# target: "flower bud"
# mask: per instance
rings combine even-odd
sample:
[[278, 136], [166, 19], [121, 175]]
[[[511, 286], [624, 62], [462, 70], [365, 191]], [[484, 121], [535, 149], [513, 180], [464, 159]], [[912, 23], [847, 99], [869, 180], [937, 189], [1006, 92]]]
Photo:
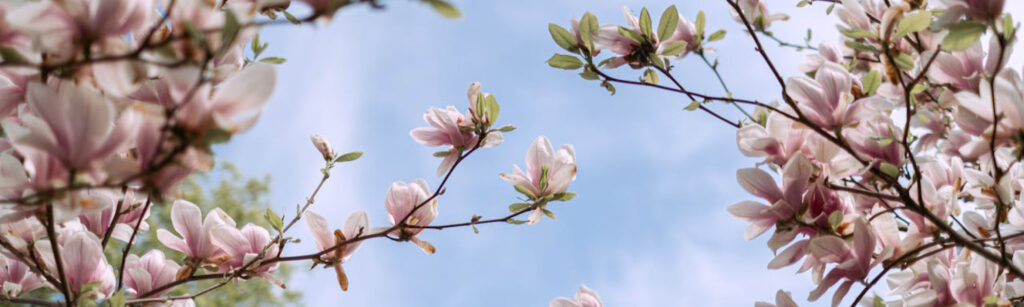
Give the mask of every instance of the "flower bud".
[[318, 134], [313, 134], [310, 138], [313, 144], [316, 148], [323, 156], [326, 161], [329, 161], [333, 159], [335, 155], [333, 149], [327, 140], [322, 136]]

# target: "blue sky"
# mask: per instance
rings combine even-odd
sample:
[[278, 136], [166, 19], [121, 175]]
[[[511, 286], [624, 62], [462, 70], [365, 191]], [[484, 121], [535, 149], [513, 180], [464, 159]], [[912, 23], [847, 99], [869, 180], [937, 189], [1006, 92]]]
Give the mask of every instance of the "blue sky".
[[[425, 178], [433, 189], [440, 181], [434, 173], [440, 159], [430, 156], [436, 149], [415, 144], [407, 132], [423, 124], [422, 115], [430, 106], [466, 108], [465, 91], [476, 80], [502, 104], [500, 122], [518, 125], [501, 146], [480, 151], [459, 167], [441, 201], [437, 223], [463, 222], [476, 213], [490, 218], [506, 214], [517, 193], [497, 175], [523, 163], [526, 148], [539, 135], [547, 135], [555, 145], [574, 144], [580, 173], [569, 189], [580, 194], [574, 201], [549, 206], [559, 217], [534, 226], [486, 225], [475, 235], [469, 228], [426, 232], [419, 237], [432, 242], [439, 250], [429, 257], [413, 245], [381, 240], [366, 242], [346, 266], [351, 283], [348, 293], [339, 291], [331, 271], [298, 272], [289, 286], [304, 289], [307, 306], [544, 306], [555, 297], [573, 295], [581, 282], [598, 291], [608, 306], [750, 306], [755, 300], [772, 300], [778, 288], [788, 289], [801, 302], [812, 287], [809, 275], [794, 275], [794, 269], [770, 271], [764, 268], [772, 256], [763, 237], [747, 243], [741, 235], [747, 225], [731, 217], [724, 208], [749, 197], [735, 182], [735, 170], [757, 162], [738, 154], [733, 130], [703, 114], [682, 110], [689, 102], [683, 97], [646, 88], [618, 86], [618, 94], [610, 96], [594, 82], [547, 66], [545, 60], [560, 49], [551, 41], [546, 28], [549, 21], [568, 27], [569, 19], [590, 10], [604, 23], [623, 23], [621, 5], [648, 6], [658, 17], [669, 1], [583, 0], [562, 1], [524, 0], [516, 1], [455, 1], [465, 18], [445, 20], [424, 5], [409, 1], [390, 1], [382, 12], [360, 7], [343, 11], [328, 25], [266, 28], [261, 38], [271, 44], [266, 54], [289, 59], [279, 70], [279, 85], [259, 124], [217, 151], [220, 160], [234, 162], [250, 175], [272, 174], [272, 202], [285, 213], [305, 199], [319, 178], [320, 159], [307, 138], [313, 132], [327, 136], [338, 151], [364, 150], [361, 160], [338, 167], [314, 206], [339, 228], [350, 211], [367, 210], [373, 224], [385, 226], [384, 195], [391, 182]], [[725, 77], [737, 96], [771, 100], [777, 96], [778, 86], [726, 10], [725, 1], [676, 1], [679, 11], [692, 19], [700, 8], [707, 12], [709, 29], [727, 28], [728, 38], [715, 44]], [[791, 21], [773, 26], [779, 35], [797, 42], [809, 27], [815, 27], [815, 42], [835, 38], [834, 27], [823, 15], [824, 5], [798, 10], [790, 3], [773, 2], [774, 8], [795, 17]], [[723, 91], [697, 57], [676, 61], [676, 74], [688, 88], [720, 95]], [[792, 76], [803, 54], [769, 47], [784, 73]], [[309, 239], [285, 253], [309, 252], [313, 247]], [[722, 104], [715, 107], [734, 119], [740, 116]], [[617, 74], [633, 80], [640, 73], [621, 69]], [[296, 227], [297, 235], [308, 239], [305, 227]]]

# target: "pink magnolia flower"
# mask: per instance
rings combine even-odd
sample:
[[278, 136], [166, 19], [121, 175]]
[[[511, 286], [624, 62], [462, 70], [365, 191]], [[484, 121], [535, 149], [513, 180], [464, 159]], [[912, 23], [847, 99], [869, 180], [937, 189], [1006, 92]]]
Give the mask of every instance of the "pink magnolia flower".
[[[438, 214], [438, 204], [436, 198], [432, 199], [426, 182], [422, 179], [416, 179], [410, 183], [398, 182], [392, 183], [387, 193], [385, 204], [389, 221], [396, 226], [404, 220], [404, 225], [417, 226], [428, 226]], [[396, 230], [393, 234], [403, 238], [408, 238], [430, 255], [434, 252], [434, 247], [428, 242], [420, 240], [415, 237], [424, 229], [420, 228], [403, 228]], [[424, 205], [416, 209], [420, 204]], [[429, 199], [429, 203], [424, 204]]]
[[[130, 296], [135, 297], [153, 290], [159, 287], [175, 281], [180, 266], [172, 260], [166, 258], [162, 251], [156, 250], [151, 250], [141, 257], [131, 253], [125, 260], [124, 282], [125, 290]], [[153, 294], [146, 297], [157, 297], [168, 292], [170, 288]]]
[[771, 205], [767, 205], [753, 201], [744, 201], [733, 205], [728, 208], [730, 213], [740, 219], [753, 223], [744, 233], [745, 239], [749, 240], [755, 238], [774, 226], [778, 221], [792, 217], [803, 208], [803, 198], [808, 186], [808, 180], [814, 173], [813, 167], [809, 160], [801, 154], [796, 154], [784, 165], [782, 189], [776, 185], [775, 181], [768, 173], [756, 168], [740, 169], [737, 173], [737, 178], [740, 184], [746, 191], [767, 201]]
[[798, 306], [791, 297], [790, 293], [782, 290], [778, 290], [776, 294], [775, 300], [775, 304], [768, 303], [764, 302], [759, 302], [755, 303], [755, 307], [798, 307]]
[[[343, 230], [331, 230], [327, 220], [315, 212], [310, 210], [304, 213], [304, 218], [314, 238], [317, 249], [323, 251], [331, 248], [341, 243], [359, 236], [368, 234], [369, 230], [369, 219], [366, 213], [360, 210], [353, 213], [347, 218]], [[339, 285], [343, 291], [347, 291], [348, 285], [348, 280], [343, 268], [342, 263], [348, 260], [360, 246], [363, 241], [356, 241], [351, 243], [347, 243], [341, 247], [320, 257], [320, 261], [329, 264], [333, 266], [338, 278]]]
[[584, 285], [580, 285], [578, 292], [572, 299], [561, 297], [554, 299], [549, 303], [549, 307], [602, 307], [603, 305], [599, 295], [594, 291]]
[[946, 52], [941, 52], [937, 55], [931, 68], [928, 72], [928, 77], [940, 84], [949, 84], [958, 90], [978, 93], [981, 74], [985, 72], [983, 64], [984, 56], [985, 55], [980, 44], [976, 44], [969, 49], [950, 53]]
[[[418, 127], [410, 131], [410, 136], [417, 142], [424, 145], [433, 147], [438, 146], [451, 146], [437, 170], [438, 177], [444, 175], [454, 164], [464, 151], [477, 145], [479, 137], [474, 130], [477, 121], [489, 123], [494, 119], [482, 118], [476, 118], [476, 106], [478, 97], [480, 93], [480, 85], [477, 81], [470, 85], [467, 95], [470, 106], [468, 115], [461, 114], [454, 106], [449, 106], [445, 109], [431, 108], [423, 115], [424, 119], [431, 127]], [[500, 144], [504, 138], [498, 130], [486, 133], [485, 139], [479, 142], [482, 147], [491, 147]], [[485, 93], [484, 97], [490, 96], [489, 92]]]
[[10, 20], [13, 24], [31, 34], [41, 43], [45, 51], [60, 54], [73, 50], [82, 50], [73, 44], [100, 42], [107, 39], [120, 39], [125, 35], [143, 31], [151, 24], [151, 20], [156, 16], [155, 1], [151, 0], [72, 0], [68, 1], [42, 1], [24, 6], [10, 15], [17, 17]]
[[237, 230], [233, 225], [223, 224], [217, 225], [211, 236], [214, 242], [230, 258], [221, 264], [222, 272], [240, 268], [252, 262], [257, 261], [248, 267], [248, 270], [282, 288], [286, 286], [272, 274], [278, 267], [279, 263], [275, 262], [271, 264], [260, 264], [260, 255], [273, 257], [278, 254], [279, 248], [277, 244], [269, 244], [273, 241], [268, 230], [250, 223]]
[[968, 18], [983, 21], [998, 17], [1002, 14], [1006, 0], [940, 0], [939, 2], [945, 5], [946, 9], [939, 20], [940, 24], [944, 24], [955, 21], [964, 16]]
[[812, 73], [816, 72], [826, 63], [840, 63], [843, 59], [843, 55], [841, 50], [833, 44], [821, 43], [818, 48], [818, 52], [806, 56], [806, 60], [799, 65], [800, 70], [806, 73]]
[[19, 121], [9, 118], [2, 121], [3, 127], [16, 151], [30, 158], [34, 158], [32, 149], [43, 151], [60, 161], [67, 168], [82, 172], [98, 172], [97, 163], [126, 148], [133, 137], [138, 118], [129, 111], [118, 112], [111, 97], [106, 97], [95, 89], [87, 85], [64, 81], [51, 86], [33, 82], [28, 85], [26, 98], [31, 112], [22, 112]]
[[[696, 28], [692, 22], [680, 15], [678, 24], [669, 38], [663, 41], [659, 41], [659, 36], [654, 29], [650, 38], [653, 42], [652, 50], [643, 50], [641, 42], [634, 41], [620, 33], [618, 25], [607, 25], [601, 26], [595, 41], [595, 48], [608, 50], [619, 55], [611, 60], [605, 67], [615, 68], [628, 63], [634, 68], [638, 68], [645, 64], [643, 60], [650, 56], [659, 56], [666, 46], [674, 42], [683, 41], [687, 43], [685, 51], [675, 56], [682, 57], [687, 53], [698, 48]], [[626, 29], [633, 32], [638, 37], [643, 37], [638, 18], [625, 5], [622, 9], [627, 23]]]
[[852, 245], [838, 237], [825, 235], [813, 238], [810, 244], [810, 253], [819, 261], [825, 263], [834, 263], [838, 264], [822, 279], [817, 288], [810, 293], [809, 300], [815, 301], [826, 291], [838, 282], [845, 279], [833, 295], [832, 306], [837, 306], [853, 284], [868, 276], [872, 267], [881, 262], [881, 256], [878, 260], [872, 257], [876, 246], [876, 238], [872, 228], [868, 227], [865, 219], [861, 218], [856, 221]]
[[902, 129], [894, 124], [890, 117], [882, 115], [876, 115], [876, 117], [863, 121], [854, 129], [848, 129], [843, 131], [843, 135], [849, 142], [851, 147], [862, 157], [866, 157], [870, 161], [880, 161], [889, 163], [896, 166], [902, 165], [904, 160], [904, 149], [901, 144], [902, 138]]
[[[146, 200], [136, 198], [133, 192], [129, 191], [123, 197], [120, 201], [122, 204], [121, 209], [122, 213], [118, 218], [117, 222], [113, 225], [114, 229], [111, 232], [111, 238], [127, 242], [137, 223], [139, 226], [139, 232], [144, 232], [149, 230], [149, 224], [145, 221], [149, 215], [149, 210], [143, 211], [142, 209]], [[94, 210], [83, 213], [79, 215], [79, 221], [91, 232], [102, 238], [111, 226], [116, 206], [111, 205], [102, 210]], [[114, 196], [108, 191], [101, 191], [93, 190], [93, 192], [101, 192], [98, 196], [115, 203]]]
[[322, 136], [318, 134], [313, 134], [310, 138], [315, 147], [321, 154], [325, 160], [330, 161], [334, 159], [335, 153], [333, 149], [327, 139]]
[[[789, 16], [785, 14], [771, 14], [768, 10], [767, 5], [765, 0], [739, 0], [738, 3], [744, 16], [756, 29], [761, 30], [767, 29], [773, 21], [784, 21], [789, 19]], [[731, 10], [733, 17], [738, 21], [743, 22], [739, 15], [735, 10]]]
[[847, 70], [835, 63], [824, 62], [816, 73], [814, 80], [804, 76], [790, 77], [786, 83], [786, 93], [796, 101], [798, 106], [811, 122], [823, 128], [830, 129], [834, 127], [848, 123], [847, 112], [853, 102], [853, 97], [850, 92], [853, 84], [853, 78]]
[[[96, 282], [100, 283], [99, 291], [101, 296], [108, 296], [113, 293], [114, 287], [116, 282], [113, 270], [106, 260], [99, 238], [82, 228], [76, 230], [62, 231], [58, 239], [64, 271], [69, 290], [74, 293], [81, 295], [82, 287], [87, 284]], [[37, 253], [41, 255], [46, 267], [51, 269], [51, 274], [56, 275], [56, 266], [50, 241], [36, 241], [35, 248]]]
[[[502, 178], [512, 183], [520, 189], [524, 189], [530, 192], [536, 200], [566, 192], [570, 183], [575, 180], [577, 172], [576, 159], [573, 146], [567, 144], [554, 151], [548, 139], [541, 135], [532, 144], [526, 155], [526, 169], [525, 173], [515, 164], [513, 174], [500, 174]], [[529, 220], [531, 225], [535, 224], [542, 218], [544, 208], [538, 206], [530, 215]], [[542, 181], [543, 177], [547, 181]]]
[[[1013, 137], [1024, 128], [1024, 106], [1018, 102], [1024, 101], [1024, 83], [1014, 70], [1006, 69], [996, 79], [994, 85], [986, 78], [981, 78], [978, 94], [966, 91], [958, 92], [955, 97], [959, 104], [956, 119], [957, 124], [965, 131], [976, 136], [990, 137], [993, 124], [992, 104], [993, 98], [1001, 116], [997, 128], [997, 138], [1001, 139]], [[994, 87], [995, 93], [990, 89]]]
[[14, 258], [10, 258], [0, 253], [0, 286], [2, 286], [2, 294], [9, 297], [17, 297], [22, 293], [26, 293], [42, 286], [43, 284], [37, 275], [31, 272], [28, 265]]
[[[808, 135], [812, 132], [789, 119], [775, 112], [768, 114], [764, 127], [756, 123], [746, 124], [737, 131], [736, 139], [737, 146], [742, 154], [749, 157], [765, 157], [768, 162], [784, 165], [793, 155], [801, 152], [805, 147], [809, 139]], [[789, 108], [783, 108], [779, 111], [787, 112]]]
[[199, 207], [185, 200], [175, 200], [171, 212], [172, 223], [175, 229], [182, 237], [176, 236], [164, 229], [157, 230], [157, 236], [159, 241], [169, 248], [182, 252], [190, 259], [217, 263], [223, 259], [216, 259], [225, 255], [224, 251], [212, 242], [213, 233], [222, 230], [219, 226], [225, 225], [233, 228], [235, 224], [234, 220], [221, 210], [216, 209], [209, 212], [204, 221]]

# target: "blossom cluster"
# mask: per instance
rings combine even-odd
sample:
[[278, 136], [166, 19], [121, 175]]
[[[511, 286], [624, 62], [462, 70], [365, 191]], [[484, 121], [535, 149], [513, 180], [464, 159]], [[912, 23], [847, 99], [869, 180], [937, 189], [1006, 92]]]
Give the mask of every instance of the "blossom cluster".
[[[288, 13], [289, 1], [111, 0], [0, 2], [0, 160], [0, 301], [44, 305], [73, 305], [105, 302], [112, 306], [159, 304], [190, 307], [198, 294], [168, 296], [177, 286], [201, 280], [220, 279], [214, 288], [242, 280], [260, 278], [282, 287], [286, 286], [274, 275], [281, 262], [307, 260], [335, 271], [341, 290], [348, 290], [349, 280], [342, 266], [366, 239], [386, 237], [398, 242], [410, 241], [432, 254], [436, 247], [418, 237], [424, 229], [470, 226], [499, 222], [519, 224], [515, 217], [530, 212], [533, 224], [544, 214], [554, 217], [546, 204], [574, 197], [567, 189], [576, 174], [575, 153], [569, 144], [554, 152], [546, 137], [539, 137], [527, 154], [527, 171], [502, 176], [524, 194], [524, 202], [507, 217], [484, 220], [478, 215], [466, 224], [432, 225], [439, 212], [438, 198], [455, 167], [477, 149], [499, 145], [513, 126], [494, 127], [499, 115], [499, 103], [476, 83], [470, 86], [468, 112], [463, 114], [454, 107], [429, 110], [423, 117], [430, 126], [411, 130], [410, 136], [421, 144], [446, 148], [434, 156], [444, 157], [437, 174], [445, 177], [433, 192], [423, 179], [393, 183], [386, 193], [384, 208], [391, 227], [371, 227], [369, 215], [361, 210], [351, 214], [340, 229], [331, 229], [332, 220], [309, 208], [335, 165], [360, 158], [361, 152], [338, 154], [324, 137], [315, 134], [310, 139], [325, 163], [320, 184], [288, 221], [269, 209], [265, 218], [272, 229], [236, 219], [217, 207], [207, 211], [177, 196], [176, 187], [192, 173], [208, 171], [214, 164], [212, 145], [226, 142], [256, 124], [277, 83], [275, 66], [285, 59], [261, 56], [269, 45], [258, 37], [259, 27], [274, 24], [323, 22], [352, 1], [303, 0], [313, 13], [302, 20]], [[285, 247], [300, 241], [285, 234], [302, 218], [313, 236], [317, 254], [282, 256]], [[148, 220], [154, 206], [171, 206], [171, 229], [151, 229]], [[172, 253], [155, 250], [133, 255], [131, 248], [143, 234], [152, 236]], [[445, 0], [426, 0], [444, 15], [458, 14]], [[48, 303], [25, 296], [36, 289], [50, 289]], [[112, 249], [111, 239], [119, 241], [122, 249]]]
[[[830, 291], [833, 307], [845, 301], [872, 306], [1007, 306], [1024, 302], [1024, 219], [1022, 150], [1024, 142], [1024, 84], [1019, 71], [1006, 65], [1016, 42], [1017, 25], [1000, 0], [897, 1], [879, 0], [841, 0], [829, 5], [828, 12], [836, 19], [841, 41], [811, 46], [784, 43], [768, 30], [772, 23], [786, 20], [788, 16], [770, 13], [765, 0], [727, 0], [734, 15], [757, 47], [756, 52], [783, 89], [778, 103], [732, 97], [718, 97], [688, 90], [673, 76], [669, 60], [682, 61], [690, 52], [698, 54], [721, 79], [716, 64], [708, 63], [703, 14], [692, 25], [672, 7], [665, 10], [656, 28], [646, 7], [638, 18], [626, 8], [626, 26], [600, 25], [591, 13], [572, 23], [573, 32], [552, 24], [549, 31], [557, 44], [573, 55], [555, 54], [548, 63], [555, 68], [581, 70], [584, 79], [597, 80], [614, 93], [613, 83], [646, 86], [684, 94], [692, 102], [686, 110], [701, 109], [737, 129], [736, 142], [741, 154], [761, 160], [754, 167], [737, 170], [739, 185], [756, 199], [728, 206], [729, 213], [751, 224], [743, 236], [749, 240], [769, 232], [768, 246], [776, 257], [766, 265], [770, 270], [797, 265], [799, 273], [808, 272], [816, 287], [806, 298], [814, 302]], [[786, 78], [779, 74], [762, 42], [766, 37], [810, 55], [798, 68], [805, 74]], [[625, 63], [634, 69], [645, 69], [639, 82], [610, 76], [609, 71]], [[748, 117], [737, 122], [720, 115], [714, 108], [728, 103], [742, 109]], [[779, 291], [775, 304], [761, 303], [757, 306], [796, 306], [789, 292]], [[658, 75], [668, 77], [673, 83], [661, 86]], [[797, 6], [820, 5], [818, 1], [801, 1]], [[889, 289], [885, 292], [874, 287], [884, 280]], [[612, 55], [598, 62], [601, 51], [610, 51]], [[750, 113], [739, 105], [753, 106]]]

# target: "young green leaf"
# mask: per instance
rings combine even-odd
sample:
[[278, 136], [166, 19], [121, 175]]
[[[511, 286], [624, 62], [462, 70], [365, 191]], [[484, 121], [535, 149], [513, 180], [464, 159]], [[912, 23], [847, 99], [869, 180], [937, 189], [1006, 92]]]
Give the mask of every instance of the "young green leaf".
[[695, 23], [696, 32], [698, 37], [702, 37], [704, 33], [705, 29], [706, 20], [705, 13], [701, 10], [698, 14], [696, 18]]
[[428, 0], [427, 2], [441, 15], [447, 18], [460, 18], [461, 14], [459, 10], [451, 4], [443, 0]]
[[666, 8], [661, 16], [659, 21], [659, 25], [657, 31], [658, 35], [658, 39], [662, 42], [672, 37], [678, 25], [679, 19], [679, 15], [677, 9], [674, 4]]
[[652, 21], [648, 11], [645, 6], [641, 11], [641, 14], [639, 18], [639, 22], [641, 33], [647, 38], [653, 38], [652, 31]]
[[574, 56], [558, 54], [554, 54], [547, 62], [551, 67], [563, 69], [568, 70], [573, 70], [581, 68], [583, 66], [583, 62], [581, 60]]
[[363, 154], [363, 152], [356, 151], [354, 152], [350, 152], [340, 156], [334, 161], [336, 162], [347, 162], [356, 160], [360, 158]]
[[274, 64], [281, 64], [286, 62], [286, 58], [276, 57], [267, 57], [259, 60], [260, 62]]
[[651, 69], [647, 69], [646, 71], [645, 69], [643, 76], [643, 80], [645, 83], [654, 84], [658, 84], [659, 80], [659, 75], [655, 71]]
[[968, 49], [978, 41], [986, 29], [986, 25], [982, 23], [974, 21], [966, 21], [949, 25], [948, 33], [942, 42], [942, 49], [950, 51], [960, 51]]
[[662, 49], [661, 54], [667, 56], [678, 56], [687, 50], [687, 42], [680, 40], [681, 41], [676, 41], [669, 44]]
[[862, 83], [864, 86], [863, 90], [865, 94], [869, 96], [874, 94], [879, 87], [881, 83], [881, 75], [876, 70], [872, 70], [864, 76]]
[[283, 229], [283, 222], [280, 216], [279, 216], [272, 210], [268, 208], [265, 213], [265, 218], [274, 229], [280, 231]]
[[707, 40], [708, 42], [712, 42], [720, 40], [726, 37], [726, 30], [722, 29], [721, 29], [714, 32], [709, 36]]
[[632, 30], [619, 26], [618, 29], [618, 33], [622, 36], [634, 42], [639, 43], [643, 41], [643, 38], [641, 37]]
[[897, 38], [902, 37], [910, 33], [924, 30], [930, 26], [932, 21], [932, 16], [930, 12], [926, 10], [920, 10], [916, 13], [908, 16], [904, 18], [897, 24], [894, 36]]
[[597, 35], [599, 24], [597, 19], [594, 15], [589, 12], [586, 12], [580, 21], [579, 26], [580, 36], [581, 40], [590, 52], [593, 53], [594, 51], [594, 40], [593, 36]]
[[529, 203], [514, 203], [508, 206], [510, 207], [508, 208], [510, 212], [517, 212], [525, 210], [531, 207], [533, 205]]
[[553, 39], [559, 46], [568, 51], [574, 52], [577, 47], [575, 36], [567, 30], [560, 26], [553, 23], [549, 23], [549, 31]]

